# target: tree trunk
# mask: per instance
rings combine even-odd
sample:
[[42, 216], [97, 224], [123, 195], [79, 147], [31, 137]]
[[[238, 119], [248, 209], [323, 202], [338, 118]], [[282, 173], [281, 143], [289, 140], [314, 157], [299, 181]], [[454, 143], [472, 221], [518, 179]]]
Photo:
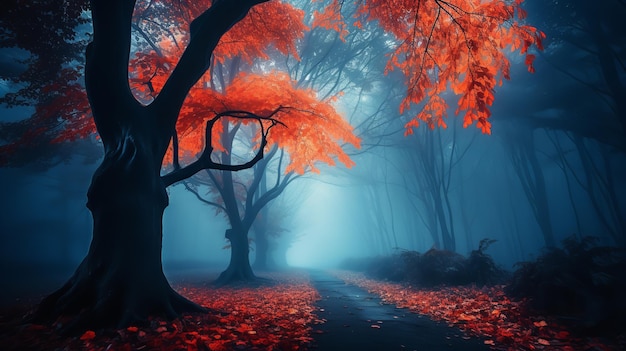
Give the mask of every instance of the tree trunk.
[[536, 147], [532, 130], [516, 130], [509, 135], [510, 142], [508, 145], [513, 166], [517, 176], [520, 181], [522, 188], [542, 233], [545, 244], [548, 248], [556, 246], [552, 225], [552, 219], [548, 200], [544, 174], [536, 154]]
[[79, 316], [67, 327], [69, 332], [86, 328], [123, 327], [146, 319], [148, 315], [161, 315], [172, 319], [185, 311], [199, 311], [203, 309], [182, 297], [171, 288], [163, 273], [161, 261], [162, 221], [163, 212], [168, 203], [168, 197], [159, 174], [160, 158], [148, 146], [151, 135], [140, 129], [128, 128], [123, 139], [114, 147], [109, 147], [102, 163], [93, 176], [88, 193], [88, 207], [93, 215], [93, 236], [89, 252], [74, 274], [63, 287], [43, 300], [38, 311], [38, 317], [53, 321], [60, 316]]
[[265, 225], [255, 226], [255, 248], [256, 246], [255, 255], [256, 253], [254, 267], [258, 270], [267, 270], [268, 266], [268, 261], [269, 239], [268, 241]]
[[[589, 33], [593, 39], [597, 52], [597, 56], [608, 94], [612, 101], [613, 109], [621, 128], [621, 134], [626, 137], [626, 88], [620, 79], [619, 54], [612, 46], [610, 41], [606, 39], [611, 35], [610, 30], [603, 29], [602, 15], [594, 5], [584, 7], [592, 13], [587, 17], [590, 29]], [[622, 139], [622, 146], [625, 140]]]
[[228, 284], [237, 281], [252, 281], [257, 279], [251, 268], [249, 257], [249, 247], [247, 230], [241, 229], [227, 229], [225, 235], [231, 244], [231, 255], [229, 264], [226, 270], [222, 272], [215, 282], [215, 284], [219, 286]]
[[552, 225], [551, 214], [547, 196], [547, 192], [543, 170], [537, 158], [536, 149], [532, 135], [530, 137], [530, 143], [523, 145], [532, 173], [532, 178], [534, 182], [534, 203], [535, 216], [543, 234], [545, 243], [548, 248], [556, 246]]
[[441, 231], [441, 235], [443, 247], [444, 250], [447, 250], [452, 252], [456, 252], [456, 243], [453, 234], [449, 229], [447, 224], [446, 217], [443, 206], [442, 201], [438, 192], [437, 192], [433, 199], [439, 225]]
[[174, 70], [151, 105], [145, 106], [137, 101], [131, 91], [128, 80], [128, 61], [131, 43], [131, 24], [135, 0], [91, 0], [90, 4], [93, 26], [92, 42], [87, 46], [85, 68], [85, 86], [95, 124], [105, 149], [104, 160], [93, 176], [88, 195], [88, 205], [93, 217], [93, 236], [89, 252], [74, 274], [64, 286], [43, 300], [35, 316], [38, 320], [53, 322], [60, 316], [74, 317], [70, 323], [63, 323], [67, 332], [114, 326], [122, 327], [143, 321], [150, 315], [161, 315], [172, 318], [186, 311], [199, 311], [203, 309], [182, 297], [171, 288], [162, 271], [161, 257], [163, 212], [168, 203], [165, 185], [160, 174], [163, 159], [175, 128], [180, 109], [190, 89], [208, 69], [212, 52], [224, 33], [245, 16], [250, 8], [263, 0], [241, 0], [217, 1], [190, 24], [191, 39]]

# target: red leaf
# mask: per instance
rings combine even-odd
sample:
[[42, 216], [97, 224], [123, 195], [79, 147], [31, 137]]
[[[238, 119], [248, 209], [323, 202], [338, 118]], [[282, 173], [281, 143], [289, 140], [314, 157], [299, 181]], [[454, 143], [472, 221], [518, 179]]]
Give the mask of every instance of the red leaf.
[[85, 332], [84, 332], [80, 338], [80, 340], [84, 340], [86, 341], [94, 339], [96, 335], [94, 331], [88, 330]]

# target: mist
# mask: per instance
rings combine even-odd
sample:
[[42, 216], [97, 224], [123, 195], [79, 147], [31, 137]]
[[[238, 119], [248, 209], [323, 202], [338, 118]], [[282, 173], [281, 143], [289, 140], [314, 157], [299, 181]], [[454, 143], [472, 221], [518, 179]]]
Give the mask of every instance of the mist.
[[[434, 130], [421, 128], [412, 136], [404, 137], [398, 132], [387, 145], [371, 148], [354, 156], [355, 167], [323, 167], [321, 172], [298, 180], [276, 201], [286, 214], [281, 221], [288, 229], [286, 261], [289, 265], [307, 267], [330, 267], [339, 265], [346, 258], [390, 254], [397, 250], [425, 251], [438, 246], [433, 238], [440, 235], [439, 220], [443, 220], [454, 235], [457, 252], [465, 254], [476, 248], [482, 238], [498, 239], [489, 253], [503, 266], [510, 268], [517, 262], [532, 259], [546, 246], [545, 236], [535, 214], [537, 204], [530, 199], [534, 179], [521, 179], [527, 166], [517, 148], [528, 148], [534, 154], [543, 178], [546, 203], [543, 215], [549, 220], [554, 245], [569, 236], [598, 236], [603, 243], [614, 244], [608, 230], [623, 234], [620, 218], [624, 218], [626, 183], [621, 175], [626, 171], [625, 155], [590, 139], [575, 140], [571, 132], [551, 129], [532, 129], [517, 125], [519, 100], [507, 95], [515, 95], [527, 101], [517, 84], [540, 86], [549, 83], [542, 81], [552, 68], [539, 66], [539, 73], [528, 77], [519, 72], [521, 82], [514, 82], [512, 87], [499, 89], [494, 109], [493, 136], [483, 135], [472, 128], [465, 129], [451, 116], [449, 128]], [[24, 263], [78, 263], [88, 249], [91, 226], [90, 212], [85, 208], [87, 188], [96, 165], [75, 158], [45, 170], [25, 168], [0, 170], [6, 190], [2, 200], [2, 256], [5, 261]], [[229, 256], [224, 231], [229, 225], [226, 219], [198, 200], [180, 184], [169, 188], [170, 204], [166, 211], [164, 222], [163, 260], [166, 266], [173, 262], [190, 261], [216, 269], [224, 265]], [[438, 191], [450, 207], [443, 218], [432, 223], [432, 201], [424, 194], [429, 191]], [[548, 120], [560, 118], [558, 100], [546, 110], [538, 109], [535, 113]], [[420, 183], [419, 177], [440, 177], [446, 188], [429, 189], [429, 184]], [[440, 164], [426, 176], [425, 157], [435, 157]], [[572, 100], [585, 100], [587, 95], [568, 97]], [[576, 152], [585, 152], [582, 162]]]
[[[561, 249], [570, 250], [573, 242], [623, 250], [626, 243], [626, 35], [623, 24], [626, 8], [605, 6], [592, 13], [582, 0], [564, 7], [555, 1], [527, 0], [528, 23], [547, 35], [521, 50], [505, 50], [506, 63], [493, 63], [495, 87], [479, 94], [494, 94], [479, 110], [487, 116], [464, 119], [470, 112], [453, 82], [445, 83], [437, 94], [430, 92], [419, 102], [407, 98], [418, 85], [411, 86], [404, 70], [387, 62], [401, 42], [374, 22], [354, 24], [356, 9], [346, 4], [342, 11], [352, 11], [347, 34], [316, 27], [293, 38], [294, 45], [285, 49], [269, 42], [256, 58], [247, 58], [248, 51], [231, 56], [214, 52], [211, 69], [188, 95], [172, 136], [160, 171], [156, 163], [154, 183], [166, 189], [168, 202], [163, 216], [161, 259], [167, 282], [193, 278], [208, 283], [228, 284], [292, 270], [309, 272], [356, 270], [370, 275], [373, 266], [398, 268], [399, 259], [422, 257], [429, 253], [460, 260], [479, 253], [508, 278], [525, 264]], [[57, 104], [10, 102], [27, 85], [18, 78], [28, 68], [23, 60], [38, 57], [23, 50], [4, 46], [0, 48], [1, 63], [0, 158], [0, 279], [3, 283], [1, 305], [38, 301], [68, 280], [96, 243], [92, 212], [87, 207], [87, 193], [98, 177], [97, 167], [105, 163], [103, 141], [92, 125], [89, 102], [84, 95], [83, 65], [74, 51], [62, 67], [75, 70], [77, 77], [53, 98], [69, 99]], [[131, 33], [129, 77], [135, 100], [142, 108], [156, 101], [171, 66], [163, 57], [149, 61], [156, 48], [175, 51], [169, 34], [146, 31]], [[287, 1], [303, 13], [301, 26], [312, 26], [317, 5], [302, 1]], [[182, 180], [175, 177], [199, 159], [204, 165]], [[425, 72], [433, 77], [448, 66], [444, 61]], [[471, 72], [456, 75], [457, 82], [472, 78]], [[92, 19], [83, 12], [82, 32]], [[189, 38], [171, 28], [171, 38]], [[439, 111], [428, 104], [440, 98]], [[393, 280], [386, 270], [379, 279]], [[116, 179], [137, 180], [125, 174]]]

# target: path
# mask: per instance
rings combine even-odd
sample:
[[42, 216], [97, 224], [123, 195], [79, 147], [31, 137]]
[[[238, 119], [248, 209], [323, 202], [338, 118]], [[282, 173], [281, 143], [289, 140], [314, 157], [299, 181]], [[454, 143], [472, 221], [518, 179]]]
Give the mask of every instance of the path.
[[311, 283], [319, 292], [322, 297], [317, 303], [319, 317], [327, 321], [314, 327], [314, 350], [325, 351], [392, 351], [396, 350], [407, 351], [449, 351], [453, 350], [466, 351], [488, 351], [489, 349], [479, 338], [463, 339], [463, 335], [458, 329], [449, 327], [444, 323], [435, 322], [424, 316], [412, 313], [405, 309], [399, 309], [392, 305], [382, 304], [379, 298], [358, 287], [346, 284], [341, 280], [321, 271], [310, 271]]

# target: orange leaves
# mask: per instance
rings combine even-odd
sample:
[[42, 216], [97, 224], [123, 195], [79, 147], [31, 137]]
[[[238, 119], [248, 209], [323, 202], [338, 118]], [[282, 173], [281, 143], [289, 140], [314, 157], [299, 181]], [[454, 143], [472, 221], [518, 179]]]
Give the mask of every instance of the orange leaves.
[[359, 148], [360, 140], [352, 133], [352, 127], [342, 118], [329, 101], [318, 101], [315, 91], [308, 89], [298, 89], [295, 84], [286, 74], [276, 72], [264, 75], [242, 74], [235, 78], [222, 95], [199, 88], [192, 91], [180, 116], [178, 126], [181, 150], [186, 151], [188, 155], [193, 155], [201, 150], [202, 145], [197, 141], [202, 140], [204, 121], [218, 112], [228, 110], [245, 110], [260, 115], [267, 115], [278, 107], [283, 109], [273, 117], [285, 124], [274, 126], [268, 137], [269, 147], [275, 144], [286, 150], [289, 155], [289, 161], [285, 173], [293, 171], [301, 174], [307, 171], [317, 171], [316, 163], [321, 162], [331, 165], [335, 165], [335, 158], [348, 167], [352, 166], [353, 162], [342, 148], [341, 143], [348, 143]]
[[314, 11], [313, 18], [313, 27], [320, 27], [338, 32], [342, 40], [345, 40], [345, 37], [348, 33], [347, 26], [342, 17], [341, 13], [341, 9], [342, 3], [339, 2], [339, 0], [333, 0], [322, 12], [318, 11]]
[[[532, 46], [540, 50], [545, 35], [532, 26], [520, 25], [515, 19], [525, 19], [526, 13], [521, 7], [522, 0], [512, 2], [501, 0], [451, 0], [447, 1], [425, 0], [394, 0], [391, 5], [388, 0], [368, 0], [360, 4], [359, 15], [378, 22], [381, 27], [395, 36], [398, 41], [389, 59], [387, 69], [399, 69], [406, 76], [407, 94], [401, 108], [401, 113], [413, 105], [426, 101], [426, 106], [414, 119], [427, 122], [430, 127], [446, 125], [442, 122], [447, 105], [438, 101], [432, 103], [428, 101], [440, 95], [449, 84], [455, 94], [461, 95], [456, 113], [464, 113], [464, 127], [475, 123], [484, 133], [490, 133], [489, 110], [494, 98], [494, 87], [503, 81], [497, 77], [509, 78], [509, 61], [502, 51], [508, 46], [513, 51], [518, 50], [525, 55]], [[527, 55], [525, 62], [530, 72], [534, 72], [533, 61], [535, 55]], [[414, 128], [417, 123], [409, 123], [406, 128]]]
[[527, 54], [525, 59], [525, 63], [528, 67], [528, 71], [532, 73], [536, 72], [535, 71], [533, 64], [535, 57], [535, 55], [531, 54]]
[[314, 314], [315, 308], [313, 304], [320, 296], [308, 281], [308, 276], [304, 273], [285, 273], [270, 276], [275, 285], [255, 288], [209, 288], [203, 285], [193, 286], [177, 286], [180, 292], [208, 308], [209, 312], [183, 316], [173, 321], [151, 319], [141, 326], [131, 326], [124, 329], [103, 331], [98, 333], [88, 330], [79, 337], [63, 338], [56, 334], [54, 328], [32, 324], [19, 332], [3, 335], [2, 345], [15, 346], [15, 350], [114, 350], [124, 351], [139, 350], [187, 351], [208, 350], [214, 351], [247, 350], [299, 350], [305, 348], [311, 341], [311, 324], [319, 322]]
[[[215, 60], [221, 63], [228, 59], [239, 57], [246, 62], [250, 63], [259, 58], [268, 59], [270, 51], [275, 49], [285, 55], [293, 55], [297, 57], [296, 43], [308, 29], [304, 22], [304, 12], [283, 1], [269, 1], [253, 7], [249, 12], [246, 17], [232, 27], [222, 38], [213, 53]], [[148, 28], [154, 27], [155, 16], [165, 25], [157, 27], [152, 34], [157, 38], [152, 38], [164, 51], [165, 56], [171, 55], [172, 43], [172, 38], [176, 38], [176, 49], [184, 48], [189, 39], [188, 30], [192, 21], [212, 5], [210, 0], [201, 0], [190, 2], [184, 2], [174, 6], [168, 4], [155, 13], [147, 14], [135, 13], [136, 18], [144, 16], [148, 18], [147, 23]], [[154, 9], [156, 6], [147, 6]], [[179, 54], [174, 56], [178, 58]]]
[[342, 272], [334, 273], [348, 283], [357, 285], [380, 296], [384, 302], [394, 304], [401, 308], [407, 308], [416, 313], [424, 314], [435, 320], [443, 320], [469, 334], [485, 338], [484, 343], [500, 350], [567, 350], [571, 351], [595, 349], [608, 350], [613, 349], [597, 340], [586, 338], [575, 338], [561, 325], [554, 321], [527, 314], [522, 302], [513, 301], [509, 299], [500, 286], [479, 288], [475, 287], [446, 287], [438, 289], [415, 289], [401, 285], [367, 279], [361, 274]]
[[94, 339], [96, 335], [94, 331], [89, 330], [85, 332], [84, 332], [80, 338], [80, 340], [82, 340], [86, 341]]
[[308, 282], [306, 275], [293, 273], [289, 275], [274, 276], [271, 278], [280, 280], [280, 284], [264, 287], [254, 288], [221, 288], [209, 291], [204, 287], [200, 288], [188, 287], [184, 288], [184, 294], [193, 300], [213, 310], [222, 311], [223, 315], [216, 324], [201, 326], [200, 337], [206, 337], [205, 344], [213, 350], [231, 350], [236, 348], [274, 350], [296, 350], [310, 342], [311, 324], [318, 321], [314, 314], [315, 308], [312, 304], [319, 298], [319, 294]]
[[297, 40], [301, 39], [308, 28], [304, 23], [304, 12], [283, 1], [270, 1], [254, 7], [246, 17], [225, 34], [214, 52], [215, 57], [218, 62], [222, 62], [226, 59], [238, 56], [250, 63], [259, 58], [268, 59], [269, 48], [273, 47], [283, 54], [298, 57], [296, 46]]

